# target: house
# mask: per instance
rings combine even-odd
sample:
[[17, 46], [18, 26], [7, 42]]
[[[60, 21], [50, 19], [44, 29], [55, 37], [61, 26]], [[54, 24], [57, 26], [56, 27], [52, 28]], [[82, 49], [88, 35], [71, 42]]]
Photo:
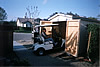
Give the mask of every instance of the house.
[[17, 26], [20, 27], [32, 27], [33, 22], [31, 21], [34, 20], [35, 21], [35, 25], [39, 25], [39, 23], [41, 19], [39, 18], [35, 19], [35, 20], [32, 18], [18, 18], [17, 21]]
[[48, 18], [49, 21], [54, 21], [52, 22], [57, 21], [63, 21], [72, 20], [72, 17], [74, 16], [65, 14], [59, 13], [56, 14]]

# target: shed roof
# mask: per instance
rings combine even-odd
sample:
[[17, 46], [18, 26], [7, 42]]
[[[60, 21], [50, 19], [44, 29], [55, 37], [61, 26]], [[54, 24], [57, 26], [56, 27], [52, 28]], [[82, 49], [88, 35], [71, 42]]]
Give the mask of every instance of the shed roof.
[[71, 17], [72, 19], [72, 15], [63, 14], [57, 13], [59, 14], [56, 14], [48, 18], [48, 20], [51, 20], [55, 18], [56, 17], [60, 16], [67, 17]]

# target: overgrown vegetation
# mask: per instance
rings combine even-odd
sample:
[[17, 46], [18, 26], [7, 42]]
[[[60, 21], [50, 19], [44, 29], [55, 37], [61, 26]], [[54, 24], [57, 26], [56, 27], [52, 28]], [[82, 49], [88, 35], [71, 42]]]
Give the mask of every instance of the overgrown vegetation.
[[88, 24], [88, 32], [91, 32], [91, 36], [90, 43], [89, 47], [88, 54], [90, 58], [93, 63], [97, 61], [99, 58], [99, 32], [100, 26], [95, 24]]
[[19, 27], [19, 30], [14, 30], [14, 32], [18, 32], [21, 33], [19, 32], [24, 33], [31, 33], [31, 28], [29, 27]]
[[17, 27], [16, 21], [0, 21], [0, 25], [7, 25], [15, 27]]
[[5, 10], [1, 7], [0, 8], [0, 21], [3, 20], [7, 19], [7, 14]]

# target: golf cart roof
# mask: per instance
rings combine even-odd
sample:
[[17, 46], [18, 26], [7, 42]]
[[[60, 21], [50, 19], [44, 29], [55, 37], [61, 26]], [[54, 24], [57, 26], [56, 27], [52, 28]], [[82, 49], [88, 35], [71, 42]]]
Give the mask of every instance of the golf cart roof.
[[35, 28], [39, 27], [43, 27], [54, 26], [58, 26], [58, 24], [47, 24], [43, 25], [36, 25]]

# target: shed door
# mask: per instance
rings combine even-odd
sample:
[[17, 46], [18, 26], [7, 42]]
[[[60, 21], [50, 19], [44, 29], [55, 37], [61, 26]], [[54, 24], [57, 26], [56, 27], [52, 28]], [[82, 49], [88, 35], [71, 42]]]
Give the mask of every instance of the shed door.
[[78, 51], [78, 47], [79, 37], [79, 26], [80, 28], [79, 24], [80, 26], [79, 20], [71, 20], [67, 21], [66, 33], [66, 37], [65, 50], [66, 52], [74, 56], [77, 56]]

